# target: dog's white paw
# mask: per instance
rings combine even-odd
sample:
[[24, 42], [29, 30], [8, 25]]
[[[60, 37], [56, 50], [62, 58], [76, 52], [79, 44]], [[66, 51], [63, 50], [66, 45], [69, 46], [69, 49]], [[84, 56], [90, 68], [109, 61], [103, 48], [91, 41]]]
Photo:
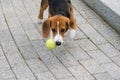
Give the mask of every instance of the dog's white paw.
[[40, 24], [44, 21], [42, 19], [38, 19], [38, 23]]
[[69, 33], [69, 37], [72, 39], [75, 37], [76, 33], [77, 32], [73, 29], [70, 29]]

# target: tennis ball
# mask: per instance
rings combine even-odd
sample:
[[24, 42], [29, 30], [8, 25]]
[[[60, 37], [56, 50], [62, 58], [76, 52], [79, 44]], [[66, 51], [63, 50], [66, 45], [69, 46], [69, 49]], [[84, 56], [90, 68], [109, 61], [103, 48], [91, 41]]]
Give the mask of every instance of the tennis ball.
[[55, 49], [56, 45], [53, 39], [48, 39], [46, 42], [46, 47], [50, 50], [51, 50]]

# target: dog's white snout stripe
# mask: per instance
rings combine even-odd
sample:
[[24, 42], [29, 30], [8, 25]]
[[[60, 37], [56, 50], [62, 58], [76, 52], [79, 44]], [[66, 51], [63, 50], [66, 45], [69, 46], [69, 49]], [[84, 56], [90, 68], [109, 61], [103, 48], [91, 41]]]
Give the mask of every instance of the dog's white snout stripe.
[[57, 34], [54, 38], [55, 43], [57, 41], [58, 41], [62, 43], [63, 43], [63, 39], [59, 32], [59, 20], [57, 23]]

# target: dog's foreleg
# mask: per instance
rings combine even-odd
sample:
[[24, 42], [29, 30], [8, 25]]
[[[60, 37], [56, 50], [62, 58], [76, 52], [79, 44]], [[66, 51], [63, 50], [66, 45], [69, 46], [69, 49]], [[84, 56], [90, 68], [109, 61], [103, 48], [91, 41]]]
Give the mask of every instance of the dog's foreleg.
[[69, 32], [69, 36], [71, 39], [75, 39], [74, 38], [76, 34], [76, 30], [75, 30], [71, 28]]
[[75, 37], [76, 33], [76, 21], [73, 17], [70, 23], [70, 30], [69, 32], [70, 38], [74, 39], [73, 38]]
[[43, 21], [43, 14], [46, 9], [48, 6], [48, 0], [42, 0], [41, 2], [41, 6], [39, 12], [38, 19], [38, 23], [42, 23]]

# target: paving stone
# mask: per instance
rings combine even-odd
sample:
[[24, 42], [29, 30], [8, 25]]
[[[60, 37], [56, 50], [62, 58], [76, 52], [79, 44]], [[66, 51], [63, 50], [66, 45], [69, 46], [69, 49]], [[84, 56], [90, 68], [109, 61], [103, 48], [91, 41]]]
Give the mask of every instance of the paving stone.
[[106, 63], [111, 62], [111, 59], [107, 57], [104, 53], [99, 50], [93, 50], [95, 51], [90, 51], [86, 52], [91, 56], [91, 58], [101, 64], [102, 63]]
[[6, 79], [9, 80], [18, 80], [15, 78], [9, 78], [11, 79]]
[[25, 35], [26, 34], [22, 28], [22, 27], [19, 26], [17, 27], [10, 28], [12, 35], [15, 36]]
[[78, 11], [74, 9], [74, 15], [76, 15], [80, 13]]
[[74, 55], [72, 56], [77, 60], [81, 60], [79, 61], [84, 60], [90, 59], [90, 57], [85, 51], [78, 47], [73, 47], [75, 48], [68, 48], [68, 51], [72, 54], [70, 55]]
[[98, 73], [105, 72], [104, 68], [102, 68], [96, 60], [91, 60], [93, 59], [89, 60], [81, 61], [80, 62], [90, 73], [94, 74]]
[[36, 74], [38, 79], [39, 80], [58, 80], [56, 79], [55, 78], [50, 72], [41, 72], [43, 73]]
[[14, 36], [15, 41], [17, 45], [17, 46], [22, 47], [23, 46], [27, 46], [31, 45], [31, 44], [26, 35], [20, 35], [18, 36]]
[[76, 14], [75, 17], [77, 24], [78, 25], [87, 23], [87, 22], [80, 14]]
[[74, 66], [69, 68], [68, 68], [72, 74], [77, 78], [75, 79], [82, 80], [95, 80], [83, 67], [79, 66]]
[[80, 39], [82, 40], [77, 40], [77, 42], [81, 48], [87, 51], [92, 50], [96, 50], [98, 48], [88, 39]]
[[[52, 67], [52, 63], [53, 64], [57, 64], [57, 61], [59, 63], [58, 66], [60, 64], [57, 58], [55, 58], [57, 57], [53, 55], [51, 51], [44, 51], [42, 52], [38, 52], [38, 53], [42, 60], [46, 65], [51, 65]], [[48, 56], [48, 54], [49, 54], [49, 55]], [[57, 66], [58, 65], [56, 65], [56, 66]]]
[[39, 8], [41, 4], [40, 5], [40, 0], [33, 0], [34, 3], [37, 8], [38, 10]]
[[75, 38], [74, 39], [76, 40], [84, 38], [86, 38], [86, 37], [82, 31], [78, 28], [77, 27]]
[[96, 74], [94, 75], [97, 80], [115, 80], [115, 79], [111, 77], [108, 73], [98, 73], [100, 74]]
[[[33, 32], [33, 30], [32, 29], [34, 29], [35, 27], [34, 24], [32, 22], [28, 14], [28, 15], [26, 10], [25, 7], [23, 7], [24, 5], [22, 0], [12, 0], [14, 6], [16, 11], [16, 13], [18, 15], [18, 18], [20, 20], [21, 24], [23, 26], [23, 28], [25, 31], [28, 30], [27, 32], [27, 34], [29, 34], [30, 37], [30, 33], [29, 30], [31, 30], [31, 32]], [[31, 36], [32, 38], [33, 36]], [[38, 33], [36, 32], [36, 33]], [[35, 37], [37, 37], [35, 36]], [[33, 11], [33, 10], [32, 10]], [[22, 13], [21, 12], [22, 12]], [[34, 32], [35, 33], [35, 32]], [[32, 34], [31, 34], [32, 35]], [[38, 35], [37, 35], [38, 36]], [[31, 38], [30, 39], [31, 39]]]
[[39, 57], [37, 53], [33, 47], [32, 45], [29, 46], [19, 47], [21, 53], [24, 58], [24, 59], [28, 59], [37, 58]]
[[120, 66], [120, 56], [117, 56], [115, 57], [110, 58], [118, 65]]
[[69, 78], [59, 79], [57, 80], [77, 80], [73, 77], [67, 77]]
[[64, 42], [63, 46], [66, 48], [77, 47], [78, 47], [78, 45], [74, 40], [67, 38], [64, 40]]
[[0, 74], [0, 78], [1, 80], [5, 80], [7, 79], [3, 78]]
[[27, 62], [29, 66], [37, 78], [39, 80], [56, 80], [52, 73], [50, 73], [50, 72], [45, 65], [46, 64], [42, 64], [44, 63], [40, 60], [38, 59], [31, 59], [27, 60]]
[[31, 29], [33, 30], [27, 30], [26, 33], [31, 41], [32, 40], [42, 39], [41, 35], [39, 33], [36, 29]]
[[3, 10], [4, 13], [7, 18], [10, 17], [14, 17], [15, 15], [15, 13], [11, 3], [10, 0], [1, 0], [1, 3]]
[[35, 27], [28, 15], [21, 15], [23, 16], [18, 16], [18, 20], [19, 19], [22, 26], [25, 31], [27, 30], [31, 30], [35, 28]]
[[[94, 28], [100, 32], [108, 41], [118, 49], [120, 50], [120, 41], [119, 43], [120, 39], [120, 35], [113, 29], [107, 24], [105, 22], [98, 19], [92, 19], [91, 21], [90, 19], [90, 23], [94, 26]], [[109, 34], [109, 35], [108, 36], [108, 34]]]
[[[0, 31], [8, 30], [8, 27], [2, 14], [0, 12]], [[2, 11], [1, 10], [1, 12], [2, 12]]]
[[23, 0], [11, 0], [11, 1], [13, 4], [15, 11], [17, 15], [18, 16], [22, 16], [20, 15], [24, 16], [22, 15], [27, 14], [27, 12], [22, 1]]
[[99, 17], [93, 10], [87, 10], [83, 11], [80, 11], [81, 15], [83, 16], [87, 19], [91, 19]]
[[1, 6], [0, 7], [0, 19], [3, 18], [3, 14]]
[[9, 17], [7, 18], [7, 22], [9, 26], [10, 29], [13, 28], [19, 27], [17, 28], [21, 27], [21, 25], [18, 19], [16, 18], [18, 17], [13, 16], [15, 17]]
[[[8, 60], [9, 58], [9, 64], [11, 60], [11, 66], [19, 64], [20, 63], [16, 63], [22, 61], [20, 59], [12, 58], [11, 56], [17, 57], [15, 56], [19, 57], [20, 55], [18, 50], [16, 46], [15, 45], [14, 41], [3, 41], [5, 42], [1, 42], [1, 44], [3, 48], [5, 54], [6, 54]], [[13, 63], [12, 64], [12, 60], [15, 62]], [[17, 59], [15, 60], [12, 59]], [[16, 61], [19, 60], [21, 61]]]
[[108, 42], [94, 29], [91, 25], [87, 24], [82, 24], [81, 26], [80, 24], [80, 28], [92, 41], [96, 44], [100, 44]]
[[11, 17], [13, 18], [7, 18], [7, 21], [11, 32], [14, 38], [15, 35], [16, 36], [25, 35], [25, 33], [22, 27], [22, 26], [16, 17]]
[[9, 31], [10, 30], [3, 30], [5, 31], [0, 31], [0, 41], [11, 41], [12, 39], [12, 37]]
[[[88, 19], [88, 23], [89, 21], [91, 25], [98, 31], [107, 39], [109, 39], [111, 37], [115, 36], [119, 36], [119, 34], [113, 29], [105, 22], [101, 19], [95, 18], [97, 19]], [[108, 36], [108, 34], [109, 34], [109, 35]]]
[[30, 15], [34, 14], [38, 14], [38, 10], [37, 10], [35, 5], [32, 0], [30, 1], [24, 0], [23, 2], [27, 10]]
[[104, 64], [100, 65], [109, 73], [107, 74], [111, 74], [109, 75], [115, 79], [120, 79], [120, 75], [119, 77], [120, 73], [120, 66], [119, 68], [116, 64], [112, 63], [106, 63], [108, 64]]
[[15, 73], [18, 79], [23, 80], [35, 80], [35, 78], [31, 71], [30, 70], [27, 66], [24, 60], [18, 50], [17, 47], [16, 47], [14, 42], [12, 41], [8, 41], [10, 42], [3, 42], [1, 43], [3, 47], [3, 49], [10, 64], [14, 73]]
[[[77, 0], [76, 1], [72, 0], [71, 1], [73, 5], [77, 10], [82, 11], [90, 9], [90, 8], [85, 5], [81, 0], [77, 1]], [[79, 6], [79, 7], [78, 8], [78, 6]]]
[[25, 61], [27, 61], [27, 63], [31, 69], [33, 73], [37, 74], [43, 72], [47, 72], [48, 70], [44, 63], [39, 59], [30, 59]]
[[5, 78], [6, 79], [15, 77], [11, 69], [10, 70], [10, 66], [7, 61], [1, 48], [0, 46], [0, 76], [1, 74], [0, 79], [3, 78]]
[[0, 75], [0, 79], [3, 80], [18, 80], [15, 78], [6, 78], [8, 79], [4, 78], [3, 79]]
[[45, 42], [42, 40], [32, 40], [31, 42], [37, 52], [41, 52], [48, 51], [48, 50], [45, 46]]
[[[111, 27], [103, 20], [101, 19], [98, 18], [94, 19], [88, 19], [88, 20], [94, 28], [98, 31], [107, 39], [109, 39], [111, 37], [115, 36], [119, 36], [119, 34]], [[108, 36], [108, 34], [109, 34], [109, 35]]]
[[70, 54], [69, 53], [68, 51], [63, 48], [58, 47], [57, 49], [53, 51], [54, 53], [54, 55], [56, 55], [60, 61], [61, 62], [68, 68], [68, 67], [80, 65], [79, 64], [76, 60], [77, 59], [73, 59], [75, 58]]
[[7, 79], [15, 77], [11, 70], [9, 69], [7, 69], [3, 68], [5, 69], [1, 68], [3, 70], [0, 70], [0, 76], [1, 74], [0, 78], [2, 80], [1, 78], [6, 79]]
[[46, 51], [42, 52], [40, 52], [39, 55], [43, 61], [49, 69], [54, 75], [57, 79], [68, 77], [72, 76], [71, 75], [68, 70], [64, 67], [64, 65], [60, 63], [60, 61], [49, 51], [44, 52]]
[[115, 37], [111, 37], [109, 40], [111, 44], [115, 46], [119, 51], [120, 49], [120, 36], [113, 36]]
[[97, 46], [109, 57], [112, 57], [120, 55], [120, 52], [111, 45], [112, 44], [106, 43], [108, 44], [102, 44]]
[[[21, 66], [17, 66], [13, 68], [14, 71], [18, 79], [23, 80], [36, 80], [35, 76], [33, 74], [26, 65], [19, 65]], [[18, 69], [18, 67], [19, 67], [19, 68]], [[24, 73], [23, 74], [23, 72], [24, 72]]]
[[[10, 26], [11, 32], [15, 40], [17, 45], [20, 46], [30, 45], [29, 40], [28, 42], [27, 36], [26, 36], [24, 31], [21, 26], [18, 20], [16, 20], [18, 19], [14, 17], [12, 18], [8, 18], [8, 23]], [[17, 24], [14, 24], [15, 23]]]
[[[35, 28], [36, 26], [37, 30], [37, 32], [38, 30], [41, 37], [41, 39], [43, 39], [42, 30], [42, 24], [40, 24], [38, 23], [38, 19], [39, 18], [35, 17], [39, 15], [30, 15], [31, 18], [34, 25]], [[42, 21], [47, 20], [45, 18], [47, 18], [47, 16], [43, 16], [46, 17], [42, 19], [44, 20]], [[47, 15], [46, 11], [45, 10], [44, 15]]]
[[34, 15], [30, 15], [31, 18], [33, 23], [34, 23], [34, 24], [38, 29], [40, 32], [42, 29], [42, 24], [39, 24], [38, 21], [38, 17], [35, 17], [39, 15], [36, 14]]

